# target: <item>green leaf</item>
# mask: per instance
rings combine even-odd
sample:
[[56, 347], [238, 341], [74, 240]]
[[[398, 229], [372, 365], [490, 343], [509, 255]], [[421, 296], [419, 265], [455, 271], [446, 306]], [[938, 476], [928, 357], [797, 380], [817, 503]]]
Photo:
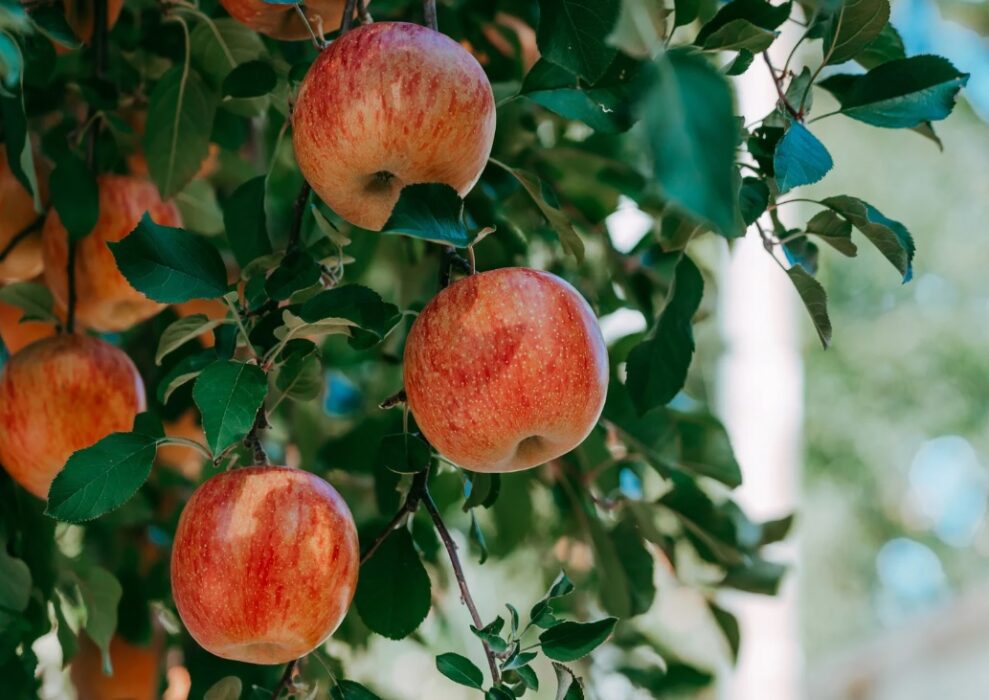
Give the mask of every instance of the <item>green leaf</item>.
[[806, 233], [813, 234], [846, 256], [854, 258], [857, 254], [857, 247], [851, 239], [852, 224], [834, 211], [830, 209], [825, 209], [814, 215], [807, 223], [805, 227]]
[[384, 302], [376, 292], [360, 285], [351, 284], [338, 287], [322, 292], [306, 302], [299, 311], [299, 318], [308, 323], [316, 323], [331, 320], [338, 320], [357, 327], [351, 329], [351, 343], [357, 347], [366, 348], [380, 341], [400, 319], [397, 307], [392, 304]]
[[265, 176], [259, 176], [246, 181], [238, 187], [225, 203], [223, 210], [224, 226], [230, 246], [239, 265], [243, 268], [258, 258], [272, 253], [272, 247], [266, 225], [265, 200]]
[[780, 195], [797, 187], [818, 182], [833, 168], [833, 160], [824, 145], [801, 123], [793, 122], [777, 144], [774, 156], [774, 171]]
[[224, 97], [245, 98], [259, 97], [270, 93], [277, 85], [278, 76], [270, 64], [264, 60], [252, 60], [239, 65], [234, 69], [223, 79], [221, 92]]
[[538, 676], [532, 668], [526, 665], [527, 666], [519, 666], [515, 671], [529, 689], [538, 690], [539, 686]]
[[151, 177], [157, 185], [163, 198], [169, 198], [181, 191], [199, 170], [208, 153], [210, 130], [216, 110], [218, 99], [216, 94], [195, 70], [186, 66], [176, 65], [164, 74], [150, 94], [146, 127], [143, 143]]
[[574, 661], [583, 657], [605, 642], [612, 632], [617, 622], [617, 618], [610, 617], [598, 621], [589, 623], [563, 622], [543, 632], [539, 637], [539, 641], [544, 654], [552, 660], [564, 662]]
[[227, 290], [227, 270], [216, 248], [204, 238], [181, 229], [157, 225], [146, 212], [135, 230], [118, 242], [108, 244], [122, 273], [134, 288], [149, 298], [162, 303], [174, 304], [196, 299], [207, 299], [222, 296]]
[[733, 61], [724, 70], [725, 74], [731, 76], [738, 76], [744, 74], [751, 65], [754, 60], [755, 56], [752, 52], [746, 49], [742, 49], [738, 53]]
[[703, 293], [703, 277], [689, 257], [683, 255], [676, 267], [675, 276], [666, 304], [650, 335], [628, 354], [626, 387], [640, 415], [657, 406], [664, 405], [673, 399], [684, 385], [694, 350], [692, 320], [699, 307]]
[[167, 403], [173, 392], [185, 384], [199, 376], [203, 369], [217, 360], [218, 356], [214, 347], [183, 358], [163, 376], [159, 382], [156, 396], [161, 403]]
[[705, 46], [709, 38], [724, 27], [737, 20], [745, 20], [755, 26], [764, 30], [774, 30], [785, 22], [791, 12], [792, 3], [788, 2], [774, 6], [764, 0], [734, 0], [722, 6], [715, 16], [702, 27], [695, 41], [696, 46]]
[[32, 9], [30, 14], [31, 19], [44, 34], [54, 41], [68, 48], [76, 49], [81, 46], [66, 18], [64, 11], [60, 8], [55, 6], [39, 6]]
[[545, 197], [546, 193], [552, 194], [552, 190], [538, 177], [527, 172], [500, 164], [505, 169], [516, 178], [530, 196], [550, 225], [557, 234], [566, 252], [573, 255], [579, 264], [583, 261], [584, 253], [584, 246], [583, 242], [575, 230], [570, 220], [560, 209], [556, 202], [552, 204], [548, 203]]
[[905, 47], [899, 33], [891, 24], [887, 23], [876, 37], [861, 51], [855, 56], [855, 60], [868, 70], [888, 61], [906, 58]]
[[948, 60], [938, 56], [924, 55], [889, 61], [874, 68], [864, 75], [838, 74], [821, 81], [817, 84], [832, 93], [841, 105], [841, 113], [849, 117], [878, 127], [895, 128], [914, 128], [928, 122], [944, 119], [952, 112], [958, 91], [968, 82], [969, 75], [958, 71]]
[[224, 230], [223, 217], [212, 185], [206, 179], [197, 179], [192, 181], [180, 192], [175, 196], [174, 201], [179, 208], [182, 218], [183, 225], [186, 229], [202, 234], [212, 236], [220, 233]]
[[243, 684], [240, 678], [236, 676], [226, 676], [218, 681], [209, 688], [204, 695], [204, 700], [239, 700], [243, 690]]
[[68, 151], [59, 161], [50, 178], [50, 184], [52, 204], [69, 234], [70, 240], [77, 241], [88, 235], [96, 224], [99, 217], [99, 192], [96, 178], [84, 161], [72, 153]]
[[674, 0], [674, 19], [673, 26], [676, 27], [688, 25], [697, 19], [699, 12], [700, 4], [699, 0]]
[[873, 244], [901, 273], [905, 283], [912, 278], [912, 261], [915, 251], [914, 243], [908, 230], [900, 223], [886, 217], [871, 205], [857, 198], [843, 195], [823, 199], [821, 203], [841, 215], [870, 240]]
[[706, 50], [738, 51], [743, 49], [755, 53], [766, 50], [772, 44], [776, 37], [774, 32], [764, 29], [745, 19], [734, 19], [708, 34], [702, 46]]
[[0, 287], [0, 301], [20, 309], [24, 312], [22, 321], [35, 320], [59, 324], [60, 321], [53, 311], [54, 299], [49, 289], [43, 284], [36, 282], [19, 282]]
[[75, 523], [91, 520], [119, 507], [129, 500], [147, 479], [150, 473], [157, 446], [158, 437], [137, 433], [113, 433], [94, 444], [71, 455], [64, 467], [56, 476], [49, 491], [46, 513], [61, 521]]
[[103, 673], [110, 676], [113, 672], [109, 652], [109, 644], [117, 628], [118, 607], [122, 594], [122, 588], [116, 577], [105, 569], [94, 566], [82, 571], [77, 578], [81, 596], [86, 612], [84, 628], [88, 635], [102, 652]]
[[727, 237], [740, 236], [742, 227], [736, 219], [735, 151], [738, 132], [734, 116], [731, 90], [725, 78], [700, 55], [679, 51], [670, 51], [658, 60], [657, 82], [646, 98], [644, 121], [653, 158], [655, 175], [666, 199], [693, 217], [710, 223], [721, 234]]
[[[501, 667], [503, 671], [513, 670], [528, 664], [539, 655], [535, 652], [515, 652], [506, 661], [502, 663]], [[518, 630], [513, 630], [514, 635]]]
[[753, 177], [747, 177], [742, 179], [742, 185], [739, 196], [739, 201], [741, 213], [744, 223], [748, 226], [755, 222], [765, 211], [769, 202], [769, 188], [764, 180]]
[[464, 656], [454, 653], [445, 653], [436, 657], [436, 667], [438, 671], [451, 680], [459, 684], [478, 689], [483, 689], [484, 678], [480, 669], [472, 662]]
[[786, 572], [786, 567], [780, 564], [763, 560], [758, 558], [744, 565], [730, 568], [720, 585], [752, 593], [772, 596], [777, 594], [782, 579]]
[[738, 654], [740, 646], [740, 630], [738, 622], [734, 615], [719, 607], [709, 602], [709, 608], [719, 627], [722, 631], [732, 653], [732, 660], [737, 661]]
[[288, 345], [286, 350], [282, 353], [286, 358], [284, 362], [279, 368], [275, 378], [275, 386], [284, 396], [297, 401], [309, 401], [316, 398], [322, 393], [323, 385], [323, 370], [318, 353], [318, 349], [312, 342], [292, 340]]
[[668, 416], [673, 421], [679, 450], [677, 465], [682, 469], [703, 476], [712, 478], [732, 488], [739, 486], [742, 481], [741, 470], [735, 458], [731, 442], [723, 425], [712, 415], [705, 413], [685, 413], [669, 411]]
[[553, 667], [556, 674], [557, 682], [557, 689], [556, 700], [584, 700], [585, 697], [583, 689], [582, 680], [574, 674], [572, 670], [562, 664], [553, 662]]
[[594, 514], [587, 517], [586, 525], [593, 549], [595, 569], [598, 575], [598, 597], [605, 612], [620, 618], [626, 618], [632, 616], [633, 595], [625, 568], [613, 541], [600, 519]]
[[29, 605], [32, 583], [32, 579], [29, 567], [24, 561], [8, 554], [6, 537], [0, 532], [0, 615], [7, 611], [18, 613], [24, 612]]
[[643, 614], [649, 610], [655, 598], [656, 590], [653, 581], [654, 564], [652, 556], [645, 544], [644, 539], [634, 518], [626, 514], [609, 534], [612, 544], [623, 569], [627, 583], [627, 593], [630, 599], [628, 616]]
[[204, 314], [194, 314], [187, 317], [181, 318], [170, 324], [161, 334], [155, 357], [155, 364], [160, 366], [164, 357], [186, 343], [195, 339], [204, 333], [208, 333], [218, 326], [226, 323], [226, 319], [210, 319]]
[[827, 348], [830, 344], [832, 335], [832, 329], [827, 309], [827, 296], [823, 286], [799, 265], [794, 265], [787, 270], [788, 275], [810, 315], [823, 346]]
[[371, 630], [390, 639], [403, 639], [417, 629], [428, 613], [431, 605], [429, 577], [421, 561], [408, 530], [400, 528], [392, 532], [371, 558], [361, 568], [355, 602], [361, 618]]
[[493, 687], [486, 691], [485, 696], [485, 700], [515, 700], [516, 697], [514, 693], [503, 686], [496, 686], [498, 687]]
[[204, 369], [197, 379], [193, 391], [193, 398], [202, 415], [202, 422], [208, 445], [213, 454], [218, 454], [229, 445], [244, 438], [251, 428], [267, 393], [267, 376], [260, 367], [233, 361], [217, 361]]
[[618, 52], [607, 44], [606, 39], [616, 25], [620, 12], [620, 0], [539, 0], [540, 17], [537, 33], [537, 44], [543, 57], [592, 82], [598, 80], [605, 72]]
[[845, 0], [828, 21], [822, 47], [825, 54], [826, 64], [840, 64], [854, 58], [874, 40], [888, 23], [890, 12], [889, 0]]
[[550, 600], [566, 596], [573, 592], [575, 588], [571, 580], [563, 570], [557, 576], [546, 595], [544, 599]]
[[331, 700], [380, 700], [380, 698], [362, 685], [356, 682], [349, 680], [339, 680], [333, 687], [330, 692]]
[[318, 285], [322, 273], [322, 269], [318, 262], [308, 252], [300, 250], [292, 250], [286, 254], [278, 266], [265, 281], [265, 290], [269, 298], [276, 301], [285, 301], [297, 292]]
[[525, 77], [520, 93], [544, 107], [568, 119], [578, 120], [603, 133], [618, 133], [628, 130], [634, 122], [632, 106], [640, 91], [636, 84], [643, 81], [642, 63], [620, 54], [613, 62], [604, 76], [592, 86], [581, 86], [577, 76], [541, 57]]
[[410, 474], [422, 471], [428, 467], [432, 459], [431, 447], [423, 440], [417, 436], [409, 433], [398, 433], [384, 436], [379, 446], [378, 458], [381, 465], [397, 473], [404, 474]]
[[395, 205], [389, 218], [382, 230], [385, 232], [396, 233], [459, 247], [469, 245], [470, 237], [463, 219], [463, 201], [455, 190], [448, 185], [440, 183], [410, 184], [402, 188], [398, 201]]
[[[4, 128], [3, 133], [6, 155], [11, 172], [33, 197], [35, 211], [41, 213], [43, 209], [34, 160], [32, 144], [28, 134], [28, 127], [22, 91], [20, 88], [12, 92], [6, 91], [0, 83], [0, 120]], [[15, 42], [14, 47], [20, 52]]]

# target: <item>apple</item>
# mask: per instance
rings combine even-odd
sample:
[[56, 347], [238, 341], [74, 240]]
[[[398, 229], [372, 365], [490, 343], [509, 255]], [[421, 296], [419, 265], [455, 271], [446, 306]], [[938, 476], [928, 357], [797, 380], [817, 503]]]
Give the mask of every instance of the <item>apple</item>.
[[424, 436], [445, 457], [461, 467], [478, 472], [511, 472], [539, 465], [570, 451], [584, 440], [600, 416], [606, 396], [609, 372], [606, 346], [592, 309], [573, 287], [553, 274], [524, 268], [506, 268], [468, 276], [439, 293], [418, 316], [410, 332], [404, 354], [404, 375], [408, 404]]
[[303, 656], [322, 644], [336, 629], [347, 612], [356, 588], [359, 560], [358, 537], [350, 511], [338, 493], [328, 483], [307, 471], [282, 467], [251, 467], [231, 470], [212, 477], [196, 489], [181, 514], [173, 544], [171, 564], [172, 590], [178, 613], [192, 637], [208, 651], [220, 657], [258, 664], [282, 664]]
[[56, 330], [54, 324], [38, 321], [21, 322], [24, 313], [21, 309], [0, 301], [0, 338], [10, 354], [16, 353], [26, 346], [40, 339], [54, 335]]
[[101, 340], [83, 335], [64, 334], [35, 342], [14, 355], [0, 373], [0, 461], [14, 480], [39, 498], [45, 498], [52, 481], [73, 452], [88, 447], [111, 433], [131, 430], [136, 415], [146, 408], [143, 382], [134, 364], [123, 351]]
[[[10, 170], [4, 146], [0, 145], [0, 251], [4, 250], [15, 236], [26, 228], [38, 217], [31, 195]], [[17, 243], [0, 263], [0, 282], [10, 282], [28, 280], [40, 274], [43, 268], [40, 232], [35, 232]]]
[[[93, 35], [95, 15], [95, 0], [65, 0], [64, 6], [65, 12], [65, 17], [73, 32], [80, 41], [85, 44], [89, 43]], [[125, 0], [107, 0], [107, 29], [112, 28], [118, 19]]]
[[[103, 175], [98, 178], [100, 211], [98, 220], [92, 232], [77, 244], [76, 258], [77, 320], [88, 328], [103, 332], [124, 330], [157, 314], [164, 306], [148, 298], [133, 288], [119, 270], [107, 243], [121, 240], [133, 231], [146, 211], [157, 224], [168, 226], [181, 226], [181, 215], [174, 203], [162, 201], [156, 188], [151, 182], [139, 178], [117, 175]], [[67, 272], [68, 234], [54, 208], [45, 221], [42, 236], [46, 281], [56, 300], [63, 308], [67, 305], [68, 293]]]
[[[311, 36], [305, 24], [292, 4], [271, 4], [261, 0], [220, 0], [221, 4], [230, 16], [254, 30], [279, 40], [296, 40], [307, 39]], [[304, 5], [304, 10], [313, 30], [328, 33], [339, 28], [346, 0], [311, 0]]]
[[101, 652], [95, 643], [84, 633], [79, 635], [78, 651], [71, 661], [70, 676], [79, 700], [153, 700], [158, 696], [159, 674], [159, 642], [155, 639], [148, 648], [132, 644], [118, 635], [112, 637], [109, 648], [113, 671], [112, 675], [103, 674]]
[[395, 22], [379, 22], [358, 27], [332, 43], [314, 62], [302, 83], [293, 112], [293, 144], [299, 168], [317, 195], [340, 216], [363, 229], [382, 230], [404, 185], [418, 183], [446, 183], [465, 196], [481, 176], [491, 150], [495, 128], [495, 106], [491, 86], [481, 66], [467, 50], [447, 36], [420, 25]]

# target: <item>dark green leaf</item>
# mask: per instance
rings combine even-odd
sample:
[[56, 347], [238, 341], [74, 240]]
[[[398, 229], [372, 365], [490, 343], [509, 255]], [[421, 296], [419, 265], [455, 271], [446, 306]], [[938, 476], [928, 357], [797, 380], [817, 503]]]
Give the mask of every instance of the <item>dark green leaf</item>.
[[46, 514], [63, 521], [75, 523], [91, 520], [119, 507], [132, 497], [149, 476], [157, 446], [157, 436], [137, 433], [113, 433], [88, 448], [75, 452], [54, 479], [49, 492]]
[[738, 622], [734, 615], [717, 606], [709, 602], [709, 607], [714, 618], [725, 637], [731, 651], [733, 660], [737, 661], [738, 654], [740, 646], [740, 630]]
[[655, 175], [666, 199], [692, 216], [710, 223], [724, 236], [733, 237], [741, 234], [741, 222], [736, 220], [735, 152], [737, 128], [734, 116], [731, 90], [725, 78], [700, 55], [679, 51], [669, 51], [658, 61], [657, 80], [646, 99], [645, 123], [653, 158]]
[[874, 68], [864, 75], [839, 74], [819, 82], [820, 86], [832, 93], [841, 105], [841, 114], [875, 126], [890, 128], [914, 128], [925, 123], [946, 118], [953, 109], [957, 94], [968, 81], [968, 74], [958, 71], [948, 60], [938, 56], [924, 55], [889, 61]]
[[734, 0], [722, 6], [715, 16], [702, 27], [695, 41], [697, 46], [705, 46], [709, 38], [716, 32], [735, 20], [744, 20], [764, 30], [774, 30], [785, 22], [789, 16], [791, 8], [790, 2], [774, 6], [764, 0]]
[[241, 184], [227, 200], [223, 209], [224, 226], [230, 246], [239, 265], [245, 267], [257, 258], [272, 253], [272, 248], [266, 225], [265, 202], [265, 176], [258, 176]]
[[760, 546], [770, 544], [784, 540], [791, 530], [794, 520], [793, 514], [774, 520], [764, 522], [761, 526], [762, 533], [759, 542]]
[[611, 617], [589, 623], [563, 622], [543, 632], [538, 638], [544, 654], [551, 659], [563, 662], [573, 661], [583, 657], [605, 642], [612, 632], [617, 622], [617, 618]]
[[323, 387], [323, 368], [318, 354], [318, 350], [313, 342], [301, 340], [292, 340], [282, 354], [286, 358], [279, 368], [275, 377], [275, 386], [284, 396], [297, 401], [309, 401], [316, 398], [321, 394]]
[[786, 270], [788, 275], [810, 315], [823, 346], [827, 348], [830, 344], [832, 335], [832, 329], [827, 309], [827, 296], [823, 286], [812, 277], [798, 264]]
[[470, 243], [470, 237], [463, 220], [463, 201], [455, 190], [449, 185], [438, 183], [408, 185], [402, 188], [399, 199], [382, 230], [455, 246], [464, 247]]
[[187, 317], [181, 318], [170, 324], [161, 334], [155, 357], [155, 364], [160, 365], [166, 356], [186, 343], [195, 339], [204, 333], [208, 333], [218, 326], [224, 323], [226, 319], [210, 319], [204, 314], [194, 314]]
[[677, 465], [683, 469], [699, 475], [710, 477], [730, 487], [736, 487], [742, 483], [741, 470], [735, 458], [731, 442], [723, 425], [714, 416], [703, 413], [683, 413], [671, 411], [667, 414], [674, 422], [679, 451]]
[[263, 60], [253, 60], [241, 64], [236, 67], [224, 78], [221, 90], [223, 97], [246, 98], [258, 97], [270, 93], [277, 84], [277, 74], [270, 64]]
[[401, 639], [412, 633], [426, 617], [430, 608], [430, 580], [408, 531], [401, 528], [393, 531], [371, 558], [362, 565], [355, 600], [360, 617], [370, 629], [390, 639]]
[[482, 689], [484, 680], [481, 670], [472, 662], [464, 656], [454, 653], [445, 653], [436, 657], [436, 666], [437, 670], [452, 681], [471, 688]]
[[772, 44], [776, 37], [774, 32], [764, 29], [745, 19], [734, 19], [708, 34], [702, 46], [707, 50], [716, 50], [731, 51], [746, 50], [750, 52], [757, 53], [765, 50]]
[[0, 615], [5, 611], [11, 611], [17, 613], [23, 612], [29, 604], [32, 584], [30, 569], [24, 561], [8, 554], [6, 537], [0, 534]]
[[193, 398], [201, 413], [203, 426], [209, 448], [214, 454], [218, 454], [229, 445], [244, 438], [253, 425], [257, 413], [263, 402], [267, 392], [267, 376], [260, 367], [233, 361], [217, 361], [204, 369], [197, 379], [193, 391]]
[[515, 700], [516, 696], [512, 691], [503, 686], [491, 687], [485, 694], [485, 700]]
[[410, 474], [422, 471], [428, 467], [432, 457], [430, 446], [423, 440], [417, 436], [409, 433], [399, 433], [384, 436], [379, 447], [379, 461], [382, 466], [400, 474]]
[[526, 666], [519, 666], [515, 671], [529, 689], [538, 690], [539, 686], [538, 676], [530, 666], [524, 665]]
[[833, 166], [833, 160], [824, 145], [801, 123], [793, 122], [777, 145], [774, 157], [774, 171], [780, 194], [784, 194], [796, 187], [814, 183], [822, 179]]
[[650, 609], [656, 594], [653, 578], [654, 562], [637, 524], [633, 517], [625, 516], [609, 534], [615, 551], [624, 571], [630, 600], [628, 615], [632, 616], [644, 613]]
[[739, 197], [741, 213], [743, 220], [747, 226], [755, 222], [766, 210], [769, 200], [769, 188], [765, 181], [754, 177], [747, 177], [743, 179]]
[[116, 577], [105, 569], [95, 566], [86, 569], [79, 574], [78, 581], [80, 593], [86, 610], [85, 631], [101, 650], [104, 675], [112, 675], [113, 671], [109, 651], [110, 642], [116, 630], [118, 617], [118, 607], [122, 594], [122, 588]]
[[819, 212], [808, 221], [804, 230], [809, 234], [813, 234], [846, 256], [853, 257], [857, 255], [857, 247], [851, 239], [852, 224], [829, 208]]
[[202, 352], [185, 357], [181, 360], [164, 375], [159, 382], [156, 395], [160, 402], [167, 403], [173, 392], [183, 385], [196, 378], [203, 369], [219, 359], [216, 350], [211, 348]]
[[550, 225], [557, 234], [566, 252], [573, 255], [579, 263], [583, 261], [584, 253], [584, 244], [575, 230], [569, 218], [562, 212], [557, 204], [547, 202], [545, 194], [553, 191], [536, 176], [518, 169], [502, 166], [516, 178], [530, 196]]
[[216, 93], [210, 88], [195, 70], [181, 65], [175, 65], [162, 77], [150, 94], [146, 129], [143, 143], [150, 174], [164, 198], [169, 198], [181, 191], [199, 170], [208, 153], [210, 130], [207, 125], [212, 125], [218, 101]]
[[20, 309], [24, 312], [22, 321], [35, 320], [58, 324], [59, 320], [53, 311], [54, 299], [49, 289], [43, 284], [36, 282], [19, 282], [0, 287], [0, 301]]
[[288, 299], [296, 292], [316, 285], [319, 281], [322, 273], [322, 269], [318, 262], [306, 251], [293, 250], [287, 253], [279, 265], [266, 280], [265, 289], [270, 299], [277, 301], [283, 301]]
[[96, 224], [99, 217], [99, 192], [96, 178], [84, 161], [69, 151], [59, 161], [50, 178], [50, 184], [52, 204], [69, 234], [70, 240], [77, 241], [88, 235]]
[[880, 32], [854, 59], [868, 70], [888, 61], [906, 58], [905, 48], [901, 37], [892, 24], [887, 23]]
[[202, 237], [180, 229], [157, 225], [146, 212], [134, 231], [119, 241], [108, 244], [120, 271], [134, 288], [149, 298], [162, 303], [180, 303], [195, 299], [206, 299], [222, 296], [227, 290], [227, 271], [219, 252], [209, 241]]
[[380, 700], [380, 698], [362, 685], [356, 682], [348, 680], [340, 680], [335, 684], [330, 693], [331, 700]]
[[832, 15], [827, 24], [827, 30], [823, 39], [823, 48], [827, 64], [840, 64], [854, 58], [874, 40], [888, 23], [890, 13], [889, 0], [844, 0], [839, 8]]
[[9, 92], [0, 87], [0, 121], [3, 125], [3, 134], [6, 156], [11, 172], [24, 187], [26, 191], [33, 196], [35, 211], [42, 212], [41, 192], [38, 185], [32, 145], [27, 129], [27, 118], [25, 113], [23, 96], [20, 90]]
[[756, 559], [746, 565], [729, 568], [721, 585], [744, 591], [771, 596], [777, 594], [781, 581], [786, 572], [786, 566], [760, 559]]
[[688, 256], [683, 255], [676, 268], [675, 278], [665, 306], [657, 321], [652, 333], [629, 353], [627, 364], [628, 378], [626, 384], [630, 395], [640, 415], [657, 406], [663, 405], [672, 400], [684, 385], [694, 349], [692, 319], [700, 304], [703, 293], [703, 277]]
[[698, 18], [700, 4], [699, 0], [674, 0], [674, 28], [680, 26], [688, 25]]
[[463, 511], [480, 506], [489, 507], [496, 501], [500, 484], [500, 475], [478, 472], [466, 472], [469, 479], [465, 485], [465, 501], [463, 505]]
[[592, 82], [598, 80], [605, 72], [616, 55], [616, 50], [606, 44], [606, 39], [616, 25], [620, 11], [620, 0], [539, 0], [540, 18], [537, 33], [537, 43], [543, 57]]
[[886, 217], [871, 205], [857, 198], [843, 195], [823, 199], [821, 203], [841, 215], [870, 240], [876, 248], [902, 273], [904, 283], [912, 279], [912, 261], [915, 251], [914, 243], [910, 234], [902, 224]]
[[42, 5], [31, 9], [30, 16], [33, 21], [43, 33], [54, 41], [68, 48], [79, 48], [81, 45], [67, 21], [63, 9], [53, 5]]
[[358, 328], [351, 330], [351, 341], [361, 347], [367, 347], [381, 340], [390, 329], [398, 322], [399, 316], [397, 307], [392, 304], [384, 302], [378, 294], [367, 287], [351, 284], [324, 291], [303, 304], [298, 314], [306, 323], [315, 323], [337, 318]]
[[517, 653], [513, 653], [501, 666], [502, 670], [512, 670], [528, 664], [537, 657], [537, 652], [519, 652]]
[[567, 667], [559, 663], [554, 662], [553, 666], [557, 679], [557, 689], [556, 700], [584, 700], [585, 696], [581, 679], [575, 675], [573, 671]]

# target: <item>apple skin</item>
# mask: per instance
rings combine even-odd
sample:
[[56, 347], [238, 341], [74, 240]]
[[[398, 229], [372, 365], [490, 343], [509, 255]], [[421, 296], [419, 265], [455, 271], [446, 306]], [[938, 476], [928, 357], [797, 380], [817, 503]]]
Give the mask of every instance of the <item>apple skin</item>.
[[361, 26], [333, 42], [314, 62], [302, 83], [293, 113], [293, 145], [300, 170], [320, 198], [345, 220], [368, 230], [382, 230], [404, 185], [418, 183], [446, 183], [465, 196], [481, 176], [491, 150], [495, 129], [495, 106], [491, 86], [481, 66], [469, 52], [447, 36], [420, 25], [394, 22], [382, 22]]
[[22, 323], [23, 312], [21, 309], [0, 301], [0, 337], [10, 354], [16, 353], [28, 345], [42, 338], [53, 336], [57, 330], [53, 324], [39, 321], [30, 321]]
[[51, 483], [73, 452], [88, 447], [111, 433], [131, 430], [136, 415], [145, 409], [145, 395], [143, 382], [134, 364], [123, 351], [99, 339], [82, 335], [65, 334], [36, 341], [14, 355], [0, 373], [0, 461], [14, 480], [39, 498], [46, 498]]
[[[0, 216], [0, 250], [5, 249], [13, 237], [34, 221], [38, 217], [31, 195], [10, 170], [4, 147], [0, 144]], [[0, 283], [28, 280], [39, 275], [43, 268], [41, 238], [40, 232], [35, 232], [19, 242], [0, 264]], [[39, 183], [43, 179], [39, 175]]]
[[[98, 220], [92, 232], [78, 243], [76, 254], [77, 320], [86, 327], [102, 332], [116, 332], [124, 330], [157, 314], [165, 306], [148, 298], [133, 288], [119, 270], [107, 243], [121, 240], [132, 232], [146, 211], [157, 224], [175, 227], [181, 226], [181, 216], [177, 207], [171, 202], [162, 201], [155, 186], [151, 182], [134, 177], [115, 175], [103, 175], [98, 178], [100, 211]], [[45, 222], [42, 235], [46, 282], [60, 306], [66, 307], [68, 298], [67, 268], [68, 235], [56, 211], [52, 209]]]
[[[254, 30], [279, 40], [301, 40], [310, 38], [310, 33], [293, 5], [280, 5], [267, 3], [262, 0], [219, 0], [221, 4], [230, 16]], [[344, 0], [311, 0], [305, 3], [304, 10], [314, 30], [319, 30], [318, 16], [321, 21], [322, 30], [327, 34], [339, 28], [345, 4]]]
[[70, 676], [79, 700], [153, 700], [157, 697], [160, 663], [157, 639], [149, 647], [140, 647], [128, 642], [118, 635], [112, 637], [109, 649], [114, 675], [103, 674], [101, 652], [95, 643], [85, 634], [80, 634], [78, 650], [71, 662]]
[[607, 350], [593, 311], [572, 285], [551, 274], [526, 268], [505, 268], [466, 277], [439, 293], [418, 316], [407, 339], [404, 357], [405, 386], [409, 406], [422, 433], [441, 454], [463, 468], [480, 472], [511, 472], [540, 465], [570, 451], [584, 440], [599, 419], [606, 397], [609, 372]]
[[301, 657], [319, 646], [334, 632], [346, 614], [355, 592], [359, 565], [358, 537], [350, 511], [335, 489], [319, 477], [302, 470], [283, 467], [252, 467], [231, 470], [213, 477], [196, 489], [182, 512], [173, 544], [171, 564], [172, 591], [178, 612], [191, 636], [207, 651], [224, 658], [259, 664], [282, 664]]

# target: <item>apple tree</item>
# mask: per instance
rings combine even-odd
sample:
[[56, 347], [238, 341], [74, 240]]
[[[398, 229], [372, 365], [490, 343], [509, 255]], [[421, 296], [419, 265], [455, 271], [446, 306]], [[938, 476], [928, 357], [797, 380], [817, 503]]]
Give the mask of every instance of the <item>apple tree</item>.
[[[826, 349], [832, 337], [825, 289], [815, 276], [820, 263], [853, 264], [859, 246], [872, 246], [896, 268], [888, 283], [909, 282], [915, 247], [907, 226], [849, 192], [807, 201], [792, 191], [825, 178], [835, 164], [814, 128], [818, 119], [848, 119], [937, 141], [934, 123], [947, 117], [968, 77], [938, 55], [907, 56], [886, 1], [646, 0], [312, 0], [2, 0], [0, 7], [0, 283], [0, 324], [5, 362], [0, 382], [0, 661], [6, 697], [33, 698], [40, 684], [37, 639], [51, 634], [80, 697], [271, 697], [387, 698], [383, 679], [350, 672], [378, 636], [424, 648], [441, 675], [487, 699], [600, 697], [601, 681], [617, 675], [649, 697], [688, 693], [714, 682], [715, 664], [686, 658], [650, 624], [668, 581], [694, 589], [732, 656], [743, 642], [735, 616], [718, 601], [724, 588], [772, 596], [787, 570], [764, 550], [786, 536], [792, 519], [754, 523], [731, 498], [743, 477], [699, 366], [694, 326], [711, 324], [718, 281], [711, 251], [757, 235], [807, 310], [807, 320]], [[769, 71], [777, 93], [753, 124], [738, 117], [736, 92], [755, 71]], [[525, 598], [509, 586], [481, 596], [476, 582], [490, 567], [516, 564], [546, 592]], [[615, 245], [605, 220], [621, 205], [643, 211], [649, 230], [631, 247]], [[603, 338], [596, 319], [622, 311], [645, 318], [645, 328]], [[795, 201], [816, 207], [808, 222], [788, 227], [779, 211]]]

